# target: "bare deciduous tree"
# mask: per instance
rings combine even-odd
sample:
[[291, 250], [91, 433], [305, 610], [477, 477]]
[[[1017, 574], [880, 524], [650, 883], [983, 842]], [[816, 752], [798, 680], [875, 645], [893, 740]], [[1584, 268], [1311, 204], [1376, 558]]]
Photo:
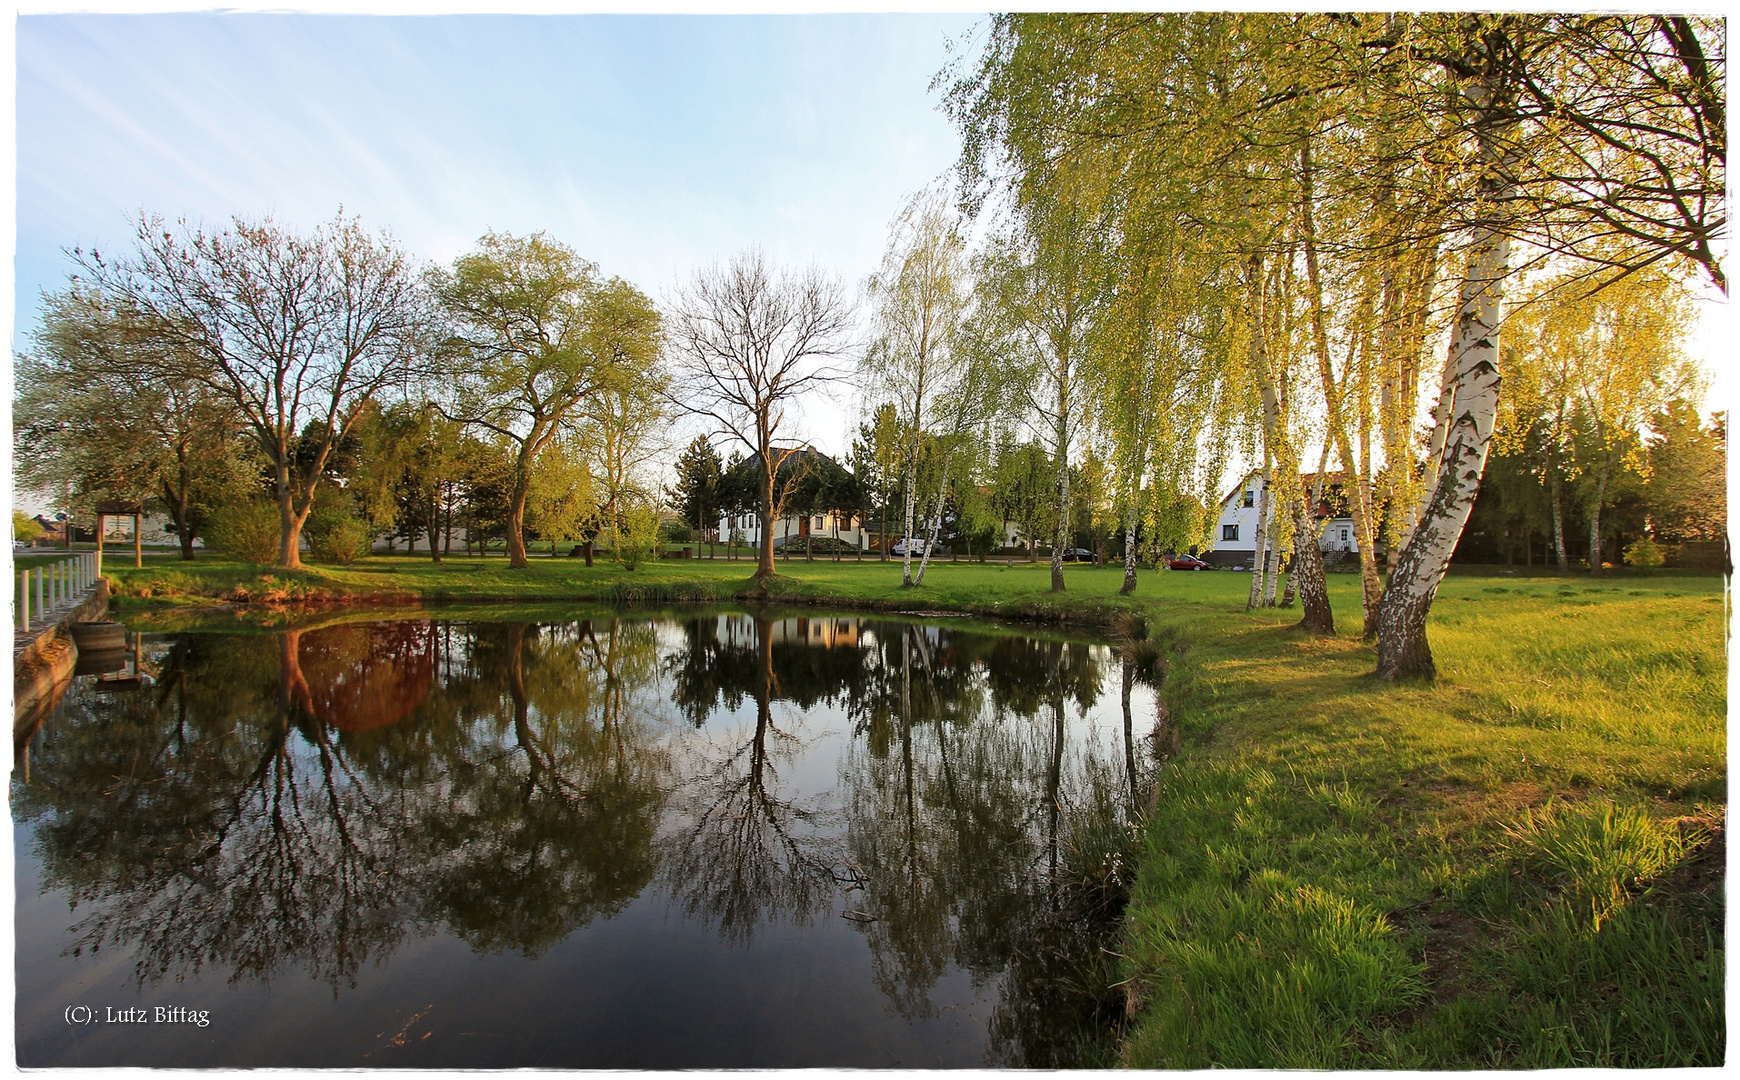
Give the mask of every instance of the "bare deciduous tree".
[[774, 486], [782, 465], [801, 447], [775, 445], [791, 404], [801, 395], [846, 375], [834, 362], [850, 350], [853, 313], [839, 283], [813, 267], [801, 273], [774, 273], [759, 249], [737, 255], [729, 264], [701, 269], [670, 303], [669, 330], [676, 354], [674, 387], [687, 411], [715, 422], [719, 430], [743, 444], [758, 460], [757, 506], [762, 526], [756, 580], [774, 575], [770, 540], [775, 508]]

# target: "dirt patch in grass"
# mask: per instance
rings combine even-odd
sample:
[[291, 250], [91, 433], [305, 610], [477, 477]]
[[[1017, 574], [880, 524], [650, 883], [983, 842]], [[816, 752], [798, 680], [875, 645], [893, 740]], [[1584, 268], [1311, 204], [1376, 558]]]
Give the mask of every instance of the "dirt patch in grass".
[[1470, 782], [1455, 780], [1424, 780], [1405, 777], [1374, 800], [1385, 821], [1393, 828], [1403, 831], [1425, 827], [1437, 835], [1456, 835], [1496, 820], [1510, 818], [1525, 808], [1543, 806], [1552, 796], [1537, 783], [1513, 782], [1493, 790]]
[[1434, 907], [1425, 911], [1414, 927], [1423, 936], [1421, 959], [1425, 965], [1424, 980], [1433, 999], [1442, 1006], [1470, 990], [1471, 954], [1490, 939], [1488, 933], [1476, 919], [1461, 910]]
[[1430, 1013], [1484, 986], [1476, 956], [1481, 950], [1497, 943], [1500, 935], [1497, 929], [1462, 910], [1446, 899], [1435, 899], [1402, 908], [1390, 913], [1389, 920], [1399, 933], [1413, 942], [1413, 952], [1423, 966], [1422, 977], [1427, 993], [1423, 999], [1393, 1017], [1392, 1024], [1397, 1029], [1409, 1029]]
[[1723, 921], [1723, 907], [1726, 861], [1725, 824], [1721, 819], [1694, 816], [1682, 818], [1676, 822], [1684, 832], [1703, 832], [1710, 838], [1691, 852], [1676, 868], [1656, 881], [1655, 891], [1660, 895], [1696, 908], [1712, 910], [1719, 922]]

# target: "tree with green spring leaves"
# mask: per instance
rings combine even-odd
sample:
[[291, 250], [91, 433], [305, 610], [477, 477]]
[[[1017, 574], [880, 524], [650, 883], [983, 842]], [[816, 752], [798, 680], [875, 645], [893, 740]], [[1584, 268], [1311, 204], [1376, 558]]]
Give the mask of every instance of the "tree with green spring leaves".
[[526, 238], [492, 232], [482, 238], [477, 249], [434, 276], [434, 287], [445, 317], [439, 371], [450, 386], [443, 408], [450, 417], [489, 431], [513, 448], [504, 527], [511, 567], [526, 567], [525, 516], [536, 460], [549, 444], [581, 427], [588, 407], [612, 393], [631, 393], [658, 365], [662, 351], [661, 315], [650, 299], [622, 278], [603, 278], [596, 266], [541, 232]]

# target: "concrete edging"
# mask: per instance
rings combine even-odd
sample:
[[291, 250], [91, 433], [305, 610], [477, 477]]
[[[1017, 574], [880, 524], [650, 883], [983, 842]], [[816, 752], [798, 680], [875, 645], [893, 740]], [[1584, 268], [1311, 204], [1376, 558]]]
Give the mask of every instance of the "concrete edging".
[[52, 625], [39, 631], [15, 653], [13, 686], [15, 743], [27, 737], [57, 704], [69, 685], [77, 663], [78, 651], [70, 629], [72, 623], [100, 621], [107, 617], [110, 593], [106, 579], [100, 579], [82, 602]]

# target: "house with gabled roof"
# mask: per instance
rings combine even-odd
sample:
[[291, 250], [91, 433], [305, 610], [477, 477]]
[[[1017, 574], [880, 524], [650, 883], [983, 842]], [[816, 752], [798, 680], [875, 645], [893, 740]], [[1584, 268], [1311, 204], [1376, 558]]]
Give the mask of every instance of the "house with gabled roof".
[[[872, 548], [874, 533], [862, 515], [830, 510], [804, 514], [789, 512], [779, 516], [770, 529], [772, 544], [777, 551], [799, 538], [836, 538], [847, 546], [866, 551]], [[750, 510], [743, 513], [721, 513], [718, 536], [720, 544], [733, 542], [759, 548], [763, 528], [757, 511]], [[810, 455], [833, 464], [834, 458], [806, 444], [798, 447], [778, 447], [781, 453], [789, 452], [799, 459]], [[760, 455], [754, 455], [748, 461], [756, 462]]]
[[[1250, 568], [1255, 557], [1259, 507], [1265, 482], [1262, 470], [1250, 470], [1222, 500], [1211, 548], [1203, 557], [1212, 564]], [[1352, 520], [1342, 490], [1344, 473], [1334, 472], [1326, 475], [1322, 497], [1314, 514], [1321, 523], [1318, 546], [1330, 563], [1359, 553]], [[1302, 475], [1301, 480], [1308, 491], [1316, 484], [1316, 473]]]

